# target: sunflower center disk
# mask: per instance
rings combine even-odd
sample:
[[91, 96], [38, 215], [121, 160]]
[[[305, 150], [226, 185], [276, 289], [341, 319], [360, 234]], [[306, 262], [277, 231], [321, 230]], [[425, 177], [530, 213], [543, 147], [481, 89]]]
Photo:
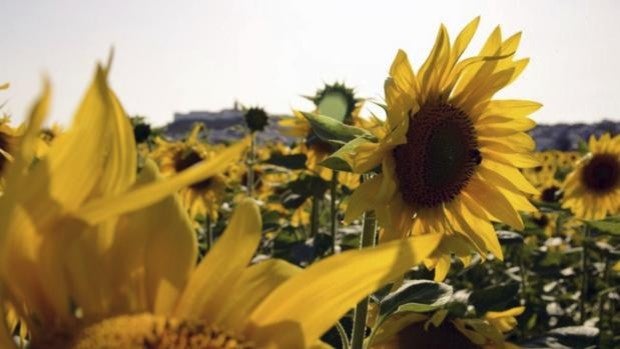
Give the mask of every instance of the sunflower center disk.
[[482, 159], [479, 150], [474, 126], [472, 120], [461, 110], [447, 103], [424, 105], [416, 114], [412, 115], [407, 133], [407, 143], [397, 146], [393, 152], [396, 164], [395, 169], [400, 191], [405, 202], [411, 205], [431, 208], [450, 201], [456, 197], [466, 185], [473, 174], [477, 165], [481, 163]]
[[140, 349], [144, 348], [161, 349], [188, 349], [192, 348], [225, 349], [249, 349], [255, 347], [249, 342], [241, 340], [228, 333], [219, 330], [200, 321], [186, 321], [167, 318], [150, 314], [120, 316], [104, 320], [80, 331], [72, 338], [68, 336], [57, 336], [49, 338], [43, 343], [33, 343], [35, 348], [45, 348], [49, 349], [64, 348], [78, 349], [113, 348]]
[[556, 186], [552, 186], [544, 189], [541, 194], [541, 199], [546, 202], [558, 202], [560, 198], [558, 195], [559, 188]]
[[[196, 151], [192, 150], [186, 152], [180, 152], [175, 155], [174, 160], [174, 166], [177, 173], [182, 171], [204, 160]], [[209, 188], [212, 179], [208, 178], [204, 180], [193, 184], [190, 187], [197, 190], [204, 190]]]
[[615, 188], [620, 183], [620, 162], [617, 157], [611, 154], [596, 154], [584, 168], [582, 174], [582, 181], [587, 188], [597, 193], [605, 193]]

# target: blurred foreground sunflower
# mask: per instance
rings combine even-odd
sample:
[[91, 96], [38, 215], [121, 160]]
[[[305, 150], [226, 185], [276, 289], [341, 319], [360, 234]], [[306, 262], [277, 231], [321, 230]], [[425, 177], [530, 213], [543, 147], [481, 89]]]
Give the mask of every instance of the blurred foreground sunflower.
[[[149, 160], [136, 175], [136, 152], [132, 129], [118, 100], [107, 84], [107, 69], [98, 67], [95, 78], [76, 113], [72, 126], [55, 141], [44, 158], [33, 163], [36, 139], [49, 105], [49, 86], [33, 108], [22, 139], [8, 170], [6, 191], [0, 199], [0, 272], [2, 304], [12, 309], [29, 330], [30, 348], [41, 348], [307, 348], [319, 343], [318, 338], [363, 297], [405, 272], [411, 265], [419, 263], [439, 241], [439, 234], [429, 234], [421, 238], [398, 241], [378, 248], [344, 253], [321, 261], [302, 271], [282, 261], [271, 260], [247, 267], [261, 238], [261, 220], [258, 208], [251, 198], [240, 201], [224, 234], [201, 262], [196, 266], [197, 248], [196, 237], [185, 209], [179, 203], [175, 193], [181, 188], [223, 171], [247, 146], [247, 140], [227, 148], [206, 162], [200, 162], [167, 178], [160, 178], [155, 164]], [[7, 327], [0, 327], [0, 348], [15, 347]]]
[[354, 172], [365, 173], [381, 165], [382, 173], [363, 183], [354, 193], [344, 219], [351, 221], [367, 210], [375, 209], [380, 224], [386, 228], [383, 241], [410, 235], [420, 236], [432, 232], [441, 232], [445, 237], [440, 247], [445, 250], [426, 262], [428, 267], [438, 267], [436, 278], [442, 279], [450, 266], [450, 250], [463, 258], [475, 250], [484, 257], [489, 252], [502, 260], [502, 251], [491, 222], [504, 222], [519, 230], [523, 230], [523, 223], [518, 211], [536, 211], [526, 198], [525, 193], [536, 194], [536, 190], [517, 169], [537, 166], [538, 162], [530, 155], [536, 143], [525, 132], [536, 125], [528, 116], [540, 107], [540, 103], [524, 100], [492, 100], [494, 94], [517, 78], [528, 63], [528, 59], [512, 60], [521, 36], [519, 32], [503, 41], [499, 26], [494, 30], [477, 56], [459, 60], [475, 32], [480, 18], [476, 18], [466, 26], [451, 46], [445, 27], [441, 26], [433, 49], [416, 76], [404, 51], [399, 51], [391, 67], [385, 87], [387, 117], [384, 134], [377, 142], [362, 136], [350, 142], [334, 155], [348, 162]]
[[609, 215], [615, 215], [620, 213], [620, 135], [612, 137], [608, 134], [604, 134], [598, 140], [594, 136], [590, 137], [588, 146], [589, 152], [577, 165], [574, 171], [568, 175], [564, 184], [564, 190], [563, 207], [568, 208], [579, 218], [588, 219], [602, 219]]

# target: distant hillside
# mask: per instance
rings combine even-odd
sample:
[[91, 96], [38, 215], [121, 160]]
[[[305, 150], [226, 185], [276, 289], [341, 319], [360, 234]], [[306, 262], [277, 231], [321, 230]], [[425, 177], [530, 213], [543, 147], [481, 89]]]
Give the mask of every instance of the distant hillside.
[[[234, 109], [226, 109], [219, 112], [191, 112], [186, 114], [178, 113], [174, 114], [174, 121], [165, 126], [165, 135], [173, 139], [182, 139], [188, 134], [195, 123], [200, 122], [205, 124], [207, 131], [207, 138], [210, 143], [226, 143], [243, 137], [247, 132], [242, 111], [236, 108]], [[259, 133], [257, 138], [259, 142], [278, 141], [287, 143], [292, 141], [278, 132], [277, 123], [284, 116], [278, 115], [270, 115], [268, 124], [264, 131]]]
[[[226, 109], [219, 112], [192, 112], [185, 114], [176, 113], [173, 121], [165, 127], [165, 134], [174, 139], [181, 139], [190, 131], [194, 122], [204, 122], [208, 131], [208, 141], [214, 143], [229, 142], [243, 137], [246, 133], [242, 111], [237, 109]], [[620, 134], [620, 122], [606, 121], [590, 124], [581, 123], [571, 124], [539, 125], [530, 132], [536, 142], [538, 150], [576, 150], [580, 140], [586, 140], [592, 134], [599, 136], [607, 131], [613, 135]], [[277, 122], [284, 117], [291, 116], [271, 115], [266, 130], [258, 135], [259, 142], [279, 141], [287, 143], [294, 141], [283, 135], [278, 131]]]
[[530, 132], [536, 142], [538, 150], [549, 150], [553, 149], [560, 150], [576, 150], [580, 140], [587, 140], [592, 133], [598, 136], [606, 132], [616, 135], [620, 133], [620, 122], [605, 120], [597, 123], [587, 124], [583, 123], [571, 124], [539, 125]]

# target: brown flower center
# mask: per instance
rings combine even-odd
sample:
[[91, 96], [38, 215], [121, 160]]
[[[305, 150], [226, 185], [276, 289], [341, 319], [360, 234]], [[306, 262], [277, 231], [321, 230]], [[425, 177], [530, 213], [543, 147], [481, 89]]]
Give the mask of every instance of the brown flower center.
[[255, 347], [251, 342], [242, 340], [229, 333], [217, 329], [203, 322], [172, 319], [150, 314], [140, 314], [134, 315], [120, 316], [104, 320], [72, 334], [50, 334], [42, 340], [33, 337], [32, 348], [37, 349], [41, 348], [52, 349], [68, 348], [73, 349], [118, 348], [137, 349], [250, 349]]
[[[188, 151], [179, 151], [174, 157], [174, 166], [177, 173], [182, 171], [204, 160], [200, 154], [194, 150], [190, 150]], [[211, 177], [204, 180], [196, 183], [195, 183], [190, 186], [192, 189], [199, 190], [204, 190], [208, 189], [211, 184]]]
[[439, 349], [456, 348], [478, 348], [449, 321], [446, 321], [438, 327], [431, 325], [425, 330], [423, 323], [417, 323], [410, 325], [398, 333], [393, 340], [393, 347], [400, 348], [435, 348]]
[[545, 228], [550, 222], [548, 215], [542, 214], [538, 217], [534, 217], [532, 218], [534, 223], [539, 227], [541, 228]]
[[559, 189], [557, 186], [551, 186], [544, 189], [541, 194], [541, 199], [546, 202], [558, 202], [560, 198], [559, 191], [558, 193]]
[[424, 105], [418, 112], [411, 116], [409, 127], [407, 133], [407, 143], [397, 146], [393, 152], [395, 160], [395, 170], [403, 200], [410, 205], [430, 208], [453, 200], [466, 185], [473, 174], [477, 165], [481, 164], [482, 158], [478, 146], [475, 130], [472, 120], [461, 110], [447, 103]]
[[620, 163], [616, 154], [595, 154], [585, 166], [581, 175], [581, 182], [590, 190], [599, 194], [604, 194], [614, 189], [620, 182]]

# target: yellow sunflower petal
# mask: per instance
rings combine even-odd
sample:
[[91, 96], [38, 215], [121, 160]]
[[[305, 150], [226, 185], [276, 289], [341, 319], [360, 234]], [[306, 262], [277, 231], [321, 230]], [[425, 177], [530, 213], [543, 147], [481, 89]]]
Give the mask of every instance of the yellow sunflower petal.
[[481, 17], [478, 16], [464, 27], [457, 37], [450, 52], [450, 59], [448, 63], [448, 67], [444, 73], [441, 86], [443, 90], [444, 88], [453, 86], [456, 82], [454, 78], [459, 74], [453, 74], [454, 70], [453, 67], [469, 44], [477, 29]]
[[95, 200], [80, 208], [76, 215], [91, 224], [96, 223], [111, 217], [147, 206], [160, 200], [186, 186], [212, 176], [217, 173], [223, 172], [229, 164], [237, 160], [248, 144], [247, 139], [228, 147], [208, 161], [197, 164], [186, 170], [178, 174], [168, 178], [113, 197]]
[[512, 204], [495, 186], [487, 184], [489, 181], [485, 181], [478, 176], [473, 176], [465, 191], [469, 195], [474, 199], [485, 212], [489, 214], [491, 219], [508, 224], [514, 228], [519, 230], [523, 230], [523, 222], [519, 214], [512, 205]]
[[230, 287], [239, 277], [250, 261], [255, 252], [261, 237], [262, 223], [258, 207], [252, 199], [245, 199], [238, 204], [224, 233], [211, 250], [207, 254], [191, 276], [187, 286], [181, 297], [173, 315], [183, 318], [200, 318], [211, 323], [215, 318], [219, 317], [222, 305], [221, 300], [226, 298]]
[[[5, 348], [16, 348], [16, 346], [13, 340], [13, 338], [12, 333], [10, 333], [5, 320], [2, 320], [2, 322], [0, 325], [0, 347]], [[1, 312], [3, 315], [6, 311], [4, 307], [0, 307]]]
[[[39, 185], [46, 185], [51, 197], [67, 209], [74, 210], [80, 206], [86, 197], [88, 197], [100, 178], [106, 149], [102, 148], [102, 144], [107, 144], [108, 136], [101, 130], [106, 130], [106, 124], [111, 116], [112, 104], [104, 72], [98, 67], [93, 81], [75, 115], [72, 128], [56, 139], [48, 154], [32, 171], [32, 178], [49, 178], [49, 183], [40, 183], [43, 181], [37, 181], [24, 188], [23, 196], [35, 195], [42, 190]], [[47, 207], [41, 207], [40, 211], [46, 211]], [[80, 176], [74, 176], [77, 172]]]
[[536, 195], [540, 192], [514, 167], [490, 160], [483, 160], [483, 162], [477, 171], [485, 181], [494, 182], [498, 185], [526, 193]]
[[435, 271], [434, 280], [438, 282], [444, 281], [450, 269], [451, 263], [451, 259], [450, 255], [442, 255], [438, 260], [436, 265], [435, 267]]
[[360, 216], [367, 210], [373, 207], [375, 201], [374, 199], [376, 194], [380, 189], [384, 178], [383, 174], [380, 174], [362, 183], [352, 194], [345, 214], [344, 221], [346, 224], [351, 222]]
[[271, 292], [290, 278], [300, 272], [300, 268], [285, 261], [276, 259], [271, 259], [249, 267], [242, 273], [235, 284], [231, 289], [229, 296], [221, 300], [224, 304], [219, 317], [214, 320], [215, 324], [221, 325], [234, 332], [239, 333], [244, 329], [247, 323], [247, 317], [255, 307], [261, 303]]
[[409, 94], [409, 98], [412, 98], [419, 93], [419, 83], [417, 79], [409, 62], [408, 58], [406, 54], [403, 50], [399, 50], [393, 62], [389, 72], [390, 76], [401, 91], [412, 91], [416, 94]]
[[481, 147], [480, 151], [482, 154], [483, 159], [488, 158], [501, 163], [521, 168], [530, 168], [539, 166], [540, 162], [535, 158], [529, 154], [519, 153], [506, 153], [500, 152], [490, 149], [486, 147]]
[[107, 152], [107, 158], [105, 164], [105, 168], [99, 181], [98, 185], [101, 189], [102, 193], [109, 195], [117, 194], [125, 191], [135, 182], [137, 161], [136, 147], [133, 130], [128, 118], [118, 99], [112, 91], [108, 89], [107, 91], [109, 100], [109, 114], [108, 118], [110, 126], [105, 128], [111, 133], [108, 139], [108, 144], [100, 145], [105, 147]]
[[434, 46], [425, 62], [421, 67], [419, 72], [421, 87], [421, 96], [425, 99], [429, 97], [429, 94], [435, 95], [438, 91], [441, 76], [447, 67], [450, 51], [449, 39], [445, 26], [441, 24]]
[[[156, 314], [169, 314], [173, 308], [180, 293], [185, 286], [196, 261], [197, 245], [195, 231], [185, 211], [175, 196], [169, 196], [160, 202], [148, 207], [121, 217], [117, 226], [117, 238], [112, 249], [113, 256], [110, 274], [118, 276], [126, 274], [128, 278], [139, 276], [139, 280], [133, 281], [139, 283], [144, 290], [145, 304], [149, 310]], [[151, 182], [161, 180], [156, 165], [151, 161], [147, 161], [140, 174], [138, 181], [138, 185], [147, 185]], [[118, 281], [117, 285], [124, 285], [129, 283]]]
[[441, 234], [429, 234], [404, 240], [387, 243], [374, 248], [347, 252], [319, 261], [286, 282], [269, 295], [250, 315], [249, 336], [255, 340], [258, 346], [276, 346], [282, 348], [304, 348], [315, 341], [344, 314], [366, 295], [388, 282], [398, 277], [411, 266], [421, 263], [437, 246], [441, 238]]
[[496, 115], [513, 118], [519, 118], [528, 116], [538, 110], [543, 105], [537, 102], [525, 100], [494, 100], [488, 102], [485, 109], [482, 113], [484, 116], [489, 115]]

